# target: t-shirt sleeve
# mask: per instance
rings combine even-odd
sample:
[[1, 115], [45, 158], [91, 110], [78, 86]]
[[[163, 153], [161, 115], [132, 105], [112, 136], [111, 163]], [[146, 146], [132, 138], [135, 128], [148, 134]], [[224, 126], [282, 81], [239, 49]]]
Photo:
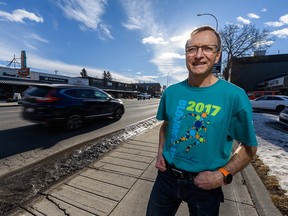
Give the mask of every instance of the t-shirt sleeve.
[[254, 127], [253, 122], [252, 113], [252, 109], [251, 104], [246, 95], [242, 96], [243, 97], [237, 98], [237, 103], [235, 103], [238, 108], [238, 111], [233, 114], [230, 122], [229, 129], [229, 135], [234, 139], [247, 145], [252, 146], [258, 146]]

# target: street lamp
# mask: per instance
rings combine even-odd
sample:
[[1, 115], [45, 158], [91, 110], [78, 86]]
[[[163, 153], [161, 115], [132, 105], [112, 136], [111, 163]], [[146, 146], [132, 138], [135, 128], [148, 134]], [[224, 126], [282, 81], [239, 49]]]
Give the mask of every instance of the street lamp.
[[216, 17], [214, 15], [210, 13], [200, 13], [202, 14], [197, 14], [197, 16], [201, 16], [206, 15], [212, 16], [214, 18], [216, 22], [216, 31], [218, 31], [218, 21]]

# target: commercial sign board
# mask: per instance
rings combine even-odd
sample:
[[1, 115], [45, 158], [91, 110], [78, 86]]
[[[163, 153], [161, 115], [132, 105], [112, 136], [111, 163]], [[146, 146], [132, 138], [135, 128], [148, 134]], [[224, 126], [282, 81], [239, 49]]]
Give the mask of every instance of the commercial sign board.
[[267, 82], [267, 87], [271, 87], [282, 86], [284, 85], [284, 77], [282, 77], [268, 81]]
[[28, 77], [26, 76], [30, 75], [30, 68], [20, 68], [22, 69], [18, 69], [18, 75], [21, 77]]
[[30, 69], [28, 68], [27, 67], [24, 71], [21, 69], [12, 68], [0, 67], [0, 77], [3, 76], [1, 77], [12, 78], [30, 78]]
[[68, 79], [60, 78], [59, 77], [45, 76], [40, 75], [39, 78], [40, 81], [55, 83], [68, 83]]
[[78, 85], [82, 85], [89, 86], [89, 80], [88, 79], [75, 77], [76, 78], [69, 79], [69, 83], [71, 84]]

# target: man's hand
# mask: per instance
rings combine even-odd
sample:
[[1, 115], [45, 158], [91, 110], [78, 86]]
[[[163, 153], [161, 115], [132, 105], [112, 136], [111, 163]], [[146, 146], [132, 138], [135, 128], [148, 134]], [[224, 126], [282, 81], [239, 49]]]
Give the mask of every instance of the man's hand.
[[162, 154], [158, 154], [156, 162], [156, 168], [161, 171], [163, 172], [166, 171], [167, 168], [166, 165], [164, 157], [163, 158]]
[[223, 174], [219, 171], [218, 170], [213, 172], [209, 171], [200, 172], [194, 179], [194, 184], [198, 187], [205, 190], [210, 190], [218, 187], [224, 185]]

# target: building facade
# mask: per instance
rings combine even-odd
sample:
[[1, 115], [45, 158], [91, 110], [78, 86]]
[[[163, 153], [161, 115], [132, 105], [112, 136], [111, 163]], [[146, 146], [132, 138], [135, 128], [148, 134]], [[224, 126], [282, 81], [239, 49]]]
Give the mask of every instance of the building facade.
[[30, 71], [24, 75], [22, 72], [22, 69], [9, 68], [5, 67], [0, 67], [0, 99], [5, 100], [12, 98], [15, 93], [20, 94], [30, 86], [42, 84], [44, 83], [49, 84], [61, 84], [84, 85], [97, 87], [104, 90], [113, 96], [119, 98], [132, 98], [137, 97], [137, 94], [142, 93], [146, 93], [151, 94], [152, 97], [158, 97], [161, 93], [161, 85], [158, 83], [129, 83], [131, 84], [111, 80], [105, 79], [101, 79], [90, 77], [71, 77], [54, 74], [49, 74], [40, 72]]
[[246, 92], [260, 90], [275, 90], [280, 92], [281, 94], [288, 95], [288, 54], [283, 54], [279, 55], [268, 55], [248, 57], [238, 58], [234, 58], [232, 62], [231, 78], [231, 82], [243, 88]]

